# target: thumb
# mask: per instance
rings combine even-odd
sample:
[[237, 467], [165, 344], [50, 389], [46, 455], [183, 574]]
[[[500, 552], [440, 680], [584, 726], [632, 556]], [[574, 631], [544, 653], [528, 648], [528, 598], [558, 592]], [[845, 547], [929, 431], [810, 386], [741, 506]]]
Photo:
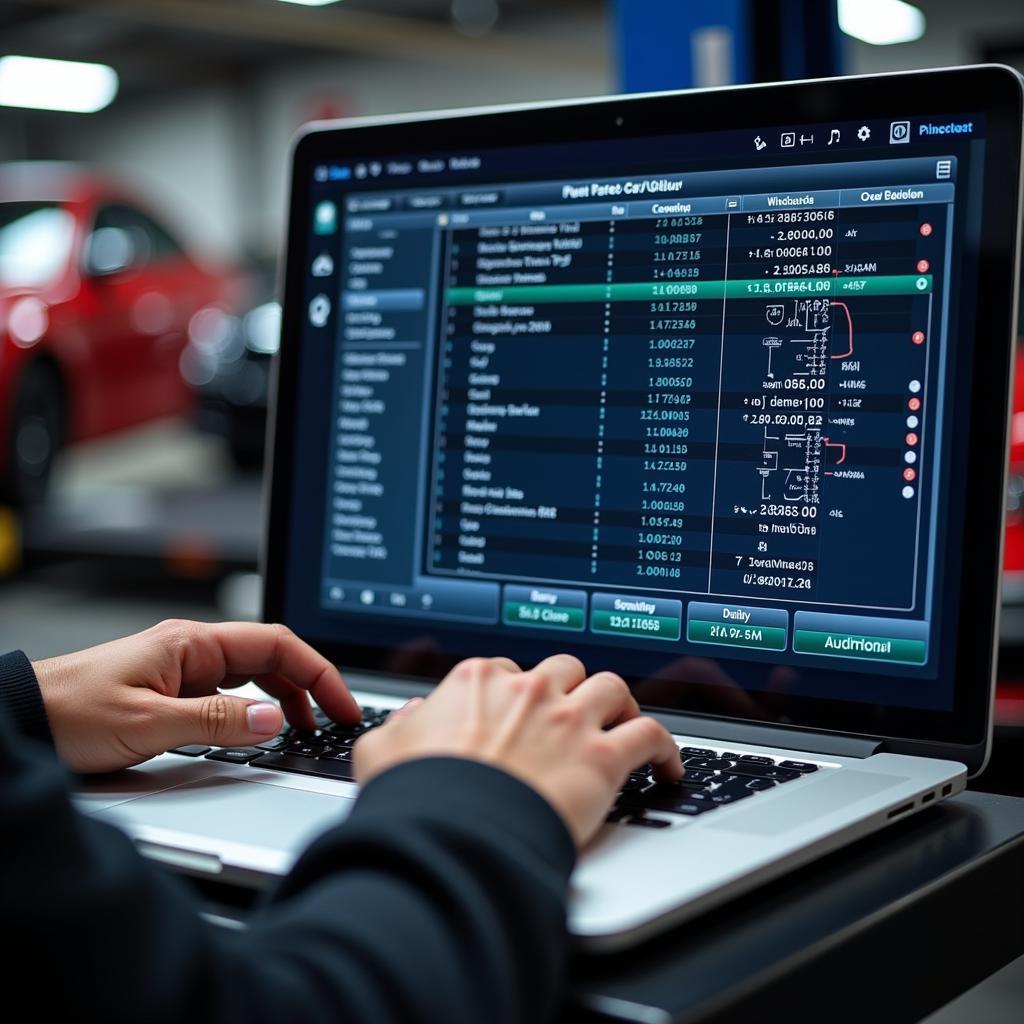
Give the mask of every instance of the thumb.
[[248, 700], [216, 693], [208, 696], [197, 698], [172, 698], [176, 713], [167, 716], [165, 735], [161, 737], [165, 749], [199, 743], [221, 746], [235, 746], [252, 745], [267, 741], [283, 728], [283, 715], [277, 704]]

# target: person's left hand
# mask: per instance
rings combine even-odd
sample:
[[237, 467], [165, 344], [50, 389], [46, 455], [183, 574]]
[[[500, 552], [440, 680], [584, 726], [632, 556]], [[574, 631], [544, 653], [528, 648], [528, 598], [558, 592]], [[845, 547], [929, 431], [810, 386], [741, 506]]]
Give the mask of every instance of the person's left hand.
[[[292, 725], [311, 730], [315, 728], [309, 693], [329, 717], [341, 723], [356, 723], [361, 711], [347, 690], [336, 668], [284, 626], [237, 622], [213, 624], [168, 619], [142, 633], [82, 651], [33, 663], [59, 758], [75, 772], [105, 772], [132, 766], [175, 747], [199, 743], [222, 746], [253, 745], [267, 740], [282, 730], [284, 713]], [[217, 688], [236, 686], [252, 680], [279, 700], [281, 705], [222, 695]]]

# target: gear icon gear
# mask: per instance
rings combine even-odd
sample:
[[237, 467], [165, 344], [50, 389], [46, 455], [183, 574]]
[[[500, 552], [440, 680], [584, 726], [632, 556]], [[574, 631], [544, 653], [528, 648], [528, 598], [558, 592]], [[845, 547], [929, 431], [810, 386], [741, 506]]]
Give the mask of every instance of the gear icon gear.
[[857, 136], [860, 141], [865, 142], [870, 138], [871, 134], [870, 128], [865, 125], [858, 128]]

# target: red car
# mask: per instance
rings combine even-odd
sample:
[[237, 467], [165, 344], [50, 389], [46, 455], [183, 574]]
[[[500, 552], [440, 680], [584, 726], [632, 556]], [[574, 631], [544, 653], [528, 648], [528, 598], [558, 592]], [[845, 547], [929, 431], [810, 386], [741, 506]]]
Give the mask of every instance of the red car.
[[203, 326], [205, 309], [212, 318], [234, 306], [236, 286], [232, 274], [202, 267], [129, 190], [79, 167], [51, 164], [12, 164], [0, 168], [0, 498], [17, 505], [42, 499], [56, 452], [63, 446], [190, 409], [193, 394], [181, 379], [178, 363], [191, 327]]

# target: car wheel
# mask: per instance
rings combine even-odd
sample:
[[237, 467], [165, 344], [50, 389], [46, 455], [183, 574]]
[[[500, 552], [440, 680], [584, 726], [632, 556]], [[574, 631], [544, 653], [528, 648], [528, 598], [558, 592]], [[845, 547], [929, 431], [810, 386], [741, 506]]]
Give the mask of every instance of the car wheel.
[[54, 372], [46, 364], [37, 363], [29, 366], [23, 376], [14, 402], [10, 438], [8, 478], [4, 489], [9, 497], [17, 506], [41, 502], [44, 498], [56, 455], [63, 442], [63, 414], [60, 385]]

